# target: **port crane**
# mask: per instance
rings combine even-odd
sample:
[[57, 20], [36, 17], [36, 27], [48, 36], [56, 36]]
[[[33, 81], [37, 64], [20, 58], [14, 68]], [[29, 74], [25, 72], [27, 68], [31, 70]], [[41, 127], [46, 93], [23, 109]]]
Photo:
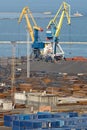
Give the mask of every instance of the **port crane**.
[[[22, 11], [18, 20], [18, 24], [19, 23], [23, 20], [22, 19], [24, 15], [26, 21], [27, 27], [27, 29], [31, 38], [32, 42], [32, 46], [35, 57], [38, 57], [40, 54], [40, 49], [43, 49], [44, 47], [44, 43], [40, 41], [39, 40], [38, 31], [43, 31], [43, 29], [41, 27], [37, 26], [36, 22], [29, 8], [27, 6], [25, 7], [24, 7]], [[33, 26], [31, 25], [33, 24]], [[32, 24], [31, 23], [32, 21]]]
[[[53, 19], [51, 19], [47, 27], [48, 30], [46, 31], [47, 39], [52, 40], [52, 53], [51, 51], [52, 56], [51, 54], [52, 58], [53, 58], [57, 60], [60, 58], [63, 58], [64, 56], [64, 52], [59, 43], [59, 36], [62, 26], [65, 15], [67, 19], [69, 26], [71, 24], [70, 17], [70, 5], [68, 3], [64, 2], [63, 2], [60, 7]], [[59, 18], [59, 22], [56, 20], [58, 20], [58, 16], [60, 16]], [[60, 14], [61, 12], [61, 15]]]

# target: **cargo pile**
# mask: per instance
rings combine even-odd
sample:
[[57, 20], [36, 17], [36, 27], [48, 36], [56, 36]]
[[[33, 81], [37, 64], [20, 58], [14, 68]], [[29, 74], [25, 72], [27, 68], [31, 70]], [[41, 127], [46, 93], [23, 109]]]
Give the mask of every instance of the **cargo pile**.
[[66, 57], [66, 61], [72, 60], [75, 61], [83, 61], [81, 62], [86, 61], [87, 63], [87, 58], [80, 56], [77, 57], [67, 58]]
[[[7, 100], [11, 99], [13, 92], [14, 94], [15, 108], [26, 108], [27, 105], [30, 105], [34, 107], [35, 104], [37, 104], [37, 106], [43, 105], [47, 105], [47, 107], [50, 103], [54, 108], [53, 107], [53, 111], [56, 105], [56, 111], [59, 111], [59, 104], [67, 105], [68, 103], [68, 107], [70, 105], [84, 105], [84, 109], [86, 104], [87, 107], [87, 91], [86, 93], [87, 87], [87, 74], [82, 75], [81, 73], [80, 73], [76, 75], [69, 74], [65, 73], [53, 73], [39, 72], [41, 71], [37, 72], [33, 71], [35, 72], [31, 72], [31, 78], [24, 78], [23, 80], [23, 77], [16, 78], [16, 81], [21, 81], [16, 85], [15, 83], [15, 86], [13, 88], [5, 86], [3, 88], [3, 94], [1, 91], [0, 96], [0, 106], [2, 109], [2, 104]], [[80, 106], [78, 110], [81, 108]], [[23, 81], [22, 83], [20, 82]], [[54, 100], [55, 98], [55, 101]], [[55, 106], [54, 104], [55, 103]], [[64, 109], [63, 110], [64, 112]]]

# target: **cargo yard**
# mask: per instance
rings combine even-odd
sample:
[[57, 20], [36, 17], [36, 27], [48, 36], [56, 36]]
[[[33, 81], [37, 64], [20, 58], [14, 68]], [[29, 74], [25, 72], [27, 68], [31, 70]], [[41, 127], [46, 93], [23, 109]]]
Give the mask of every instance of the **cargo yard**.
[[[43, 31], [42, 27], [38, 26], [28, 6], [24, 7], [21, 12], [18, 21], [19, 25], [24, 17], [26, 22], [27, 37], [27, 41], [24, 42], [27, 43], [27, 52], [26, 56], [16, 57], [16, 44], [21, 41], [8, 41], [12, 46], [12, 57], [0, 57], [0, 130], [44, 130], [87, 130], [87, 58], [82, 56], [70, 57], [65, 57], [65, 53], [59, 42], [59, 37], [63, 22], [65, 16], [67, 20], [67, 24], [71, 26], [70, 6], [67, 2], [63, 2], [57, 12], [54, 16], [49, 22], [47, 26], [46, 35], [46, 41], [39, 40], [39, 32], [41, 33]], [[2, 42], [5, 43], [5, 41]], [[45, 12], [48, 13], [50, 12]]]
[[[30, 76], [31, 77], [27, 78], [27, 57], [19, 59], [15, 59], [14, 72], [14, 83], [12, 88], [12, 78], [11, 78], [13, 74], [12, 69], [12, 59], [10, 58], [4, 58], [0, 59], [1, 64], [0, 69], [0, 78], [1, 82], [0, 86], [0, 109], [1, 113], [0, 115], [2, 124], [4, 123], [3, 120], [4, 116], [8, 114], [22, 114], [20, 113], [26, 114], [31, 113], [35, 113], [39, 111], [61, 112], [78, 112], [79, 114], [83, 114], [87, 113], [87, 91], [86, 93], [87, 87], [87, 71], [86, 67], [87, 65], [87, 61], [75, 61], [73, 60], [69, 61], [61, 60], [55, 63], [51, 62], [39, 61], [35, 61], [31, 60], [30, 63]], [[14, 106], [11, 105], [14, 103]]]

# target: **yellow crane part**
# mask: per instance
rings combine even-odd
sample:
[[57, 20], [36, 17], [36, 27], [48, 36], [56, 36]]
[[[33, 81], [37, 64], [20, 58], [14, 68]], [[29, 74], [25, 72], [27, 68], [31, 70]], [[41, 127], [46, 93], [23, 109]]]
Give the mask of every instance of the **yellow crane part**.
[[[68, 23], [69, 25], [71, 23], [70, 18], [70, 5], [65, 2], [63, 2], [60, 7], [53, 19], [52, 18], [47, 27], [47, 29], [51, 27], [53, 23], [55, 25], [56, 29], [54, 36], [54, 37], [58, 37], [59, 36], [62, 25], [65, 14], [66, 15]], [[57, 20], [57, 19], [60, 13], [62, 14], [61, 15], [59, 21], [58, 23]], [[61, 13], [61, 12], [62, 12], [63, 13]]]
[[[34, 40], [34, 33], [33, 29], [35, 29], [39, 31], [43, 31], [43, 29], [42, 28], [37, 26], [36, 22], [31, 12], [27, 6], [25, 7], [24, 7], [21, 13], [19, 18], [18, 23], [20, 23], [24, 15], [26, 20], [27, 26], [27, 28], [30, 34], [32, 42], [34, 42], [35, 38]], [[30, 15], [30, 17], [33, 23], [33, 28], [32, 26], [29, 19], [28, 15]]]

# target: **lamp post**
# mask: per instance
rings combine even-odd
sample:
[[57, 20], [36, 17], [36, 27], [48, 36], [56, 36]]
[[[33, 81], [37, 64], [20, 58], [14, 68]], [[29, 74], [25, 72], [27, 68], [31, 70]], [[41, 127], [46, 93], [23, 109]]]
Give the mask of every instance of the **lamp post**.
[[15, 48], [16, 42], [14, 41], [11, 42], [12, 46], [12, 60], [11, 64], [12, 62], [11, 67], [12, 65], [11, 70], [11, 82], [12, 92], [11, 94], [12, 98], [12, 102], [14, 106], [14, 92], [15, 78]]
[[30, 42], [30, 38], [29, 33], [27, 28], [27, 78], [30, 78], [30, 45], [29, 40]]

